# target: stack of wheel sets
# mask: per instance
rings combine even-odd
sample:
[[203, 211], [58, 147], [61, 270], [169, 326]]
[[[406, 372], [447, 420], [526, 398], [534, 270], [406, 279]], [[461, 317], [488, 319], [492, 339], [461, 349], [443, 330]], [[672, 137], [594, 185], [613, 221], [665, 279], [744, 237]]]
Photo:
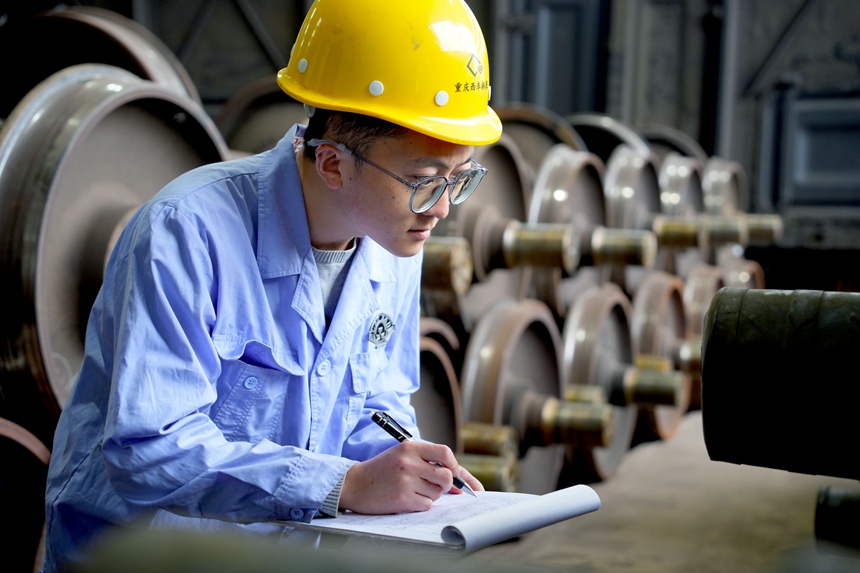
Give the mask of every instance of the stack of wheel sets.
[[[631, 447], [642, 441], [670, 439], [687, 410], [697, 407], [703, 321], [712, 298], [721, 286], [764, 287], [761, 267], [742, 257], [746, 244], [774, 242], [782, 231], [779, 217], [745, 214], [747, 192], [743, 170], [738, 164], [705, 154], [689, 137], [657, 125], [636, 130], [600, 113], [563, 117], [528, 104], [497, 107], [505, 131], [498, 143], [478, 149], [476, 159], [490, 170], [476, 194], [440, 222], [425, 248], [422, 303], [421, 388], [414, 399], [422, 437], [452, 446], [463, 463], [491, 489], [545, 493], [566, 485], [610, 479]], [[8, 306], [0, 337], [0, 427], [6, 459], [15, 451], [35, 460], [34, 475], [42, 486], [54, 428], [82, 360], [87, 315], [100, 286], [104, 262], [128, 216], [172, 178], [198, 165], [263, 150], [302, 118], [301, 107], [277, 89], [273, 75], [230, 99], [217, 118], [208, 117], [184, 69], [157, 38], [136, 23], [102, 9], [75, 7], [40, 15], [0, 29], [2, 53], [45, 53], [45, 60], [3, 58], [5, 84], [0, 97], [0, 268]], [[36, 533], [21, 530], [20, 552], [33, 563], [43, 517], [35, 516]], [[3, 476], [2, 509], [20, 508], [21, 496]], [[49, 36], [65, 48], [61, 58], [29, 47]], [[43, 488], [36, 487], [28, 511], [41, 513]]]

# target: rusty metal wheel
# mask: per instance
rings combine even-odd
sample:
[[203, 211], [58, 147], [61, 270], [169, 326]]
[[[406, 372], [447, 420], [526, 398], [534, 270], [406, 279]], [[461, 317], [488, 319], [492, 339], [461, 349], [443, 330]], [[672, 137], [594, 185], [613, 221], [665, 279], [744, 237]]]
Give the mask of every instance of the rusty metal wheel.
[[[603, 186], [604, 165], [597, 156], [589, 152], [578, 151], [566, 144], [559, 143], [552, 146], [546, 153], [538, 171], [528, 211], [528, 223], [533, 224], [540, 223], [569, 224], [582, 235], [607, 223]], [[577, 268], [573, 276], [565, 277], [562, 269], [533, 269], [531, 295], [547, 304], [559, 320], [563, 320], [571, 303], [570, 285], [574, 282], [585, 280], [597, 285], [609, 279], [609, 267], [591, 267]]]
[[[607, 226], [614, 228], [653, 231], [655, 219], [659, 214], [661, 209], [658, 167], [652, 154], [645, 154], [624, 142], [613, 149], [606, 166], [604, 186], [607, 207]], [[638, 284], [647, 272], [655, 268], [659, 269], [673, 259], [662, 254], [662, 249], [658, 248], [655, 262], [650, 266], [627, 266], [612, 268], [612, 280], [620, 285], [628, 293], [635, 292]]]
[[412, 401], [422, 438], [433, 442], [447, 445], [456, 452], [463, 452], [461, 399], [458, 379], [449, 348], [457, 348], [459, 343], [452, 328], [442, 321], [422, 317], [419, 345], [420, 355], [420, 387], [413, 396]]
[[215, 122], [231, 150], [254, 154], [270, 149], [284, 136], [291, 126], [297, 123], [307, 124], [307, 115], [303, 105], [289, 96], [277, 85], [276, 79], [273, 75], [261, 78], [240, 90], [227, 101], [215, 118]]
[[605, 164], [604, 186], [607, 206], [606, 225], [617, 228], [652, 230], [654, 216], [662, 211], [659, 176], [660, 160], [643, 137], [630, 127], [610, 116], [597, 113], [575, 113], [567, 116], [567, 120], [582, 137], [589, 151], [596, 154]]
[[[0, 437], [10, 440], [23, 447], [44, 466], [47, 467], [50, 461], [50, 450], [37, 437], [27, 430], [19, 425], [4, 418], [0, 418]], [[4, 466], [13, 467], [14, 464], [4, 464]]]
[[650, 154], [645, 154], [623, 143], [614, 149], [606, 164], [606, 173], [604, 183], [607, 205], [607, 224], [611, 227], [618, 228], [652, 230], [654, 217], [662, 211], [658, 173], [659, 168]]
[[694, 267], [685, 281], [684, 294], [684, 305], [687, 318], [689, 337], [689, 343], [683, 351], [681, 362], [687, 365], [685, 369], [690, 373], [692, 382], [690, 400], [690, 409], [701, 409], [701, 378], [702, 340], [706, 315], [711, 304], [718, 291], [725, 286], [725, 272], [722, 268], [705, 264]]
[[[474, 276], [471, 246], [468, 240], [462, 237], [433, 235], [426, 241], [423, 249], [422, 280], [420, 299], [422, 320], [431, 320], [443, 322], [449, 325], [454, 325], [457, 338], [466, 338], [468, 334], [466, 327], [468, 320], [463, 314], [465, 306], [463, 298], [473, 282]], [[451, 356], [456, 356], [457, 372], [462, 362], [462, 351], [458, 350]]]
[[[674, 370], [678, 367], [678, 351], [687, 338], [687, 323], [683, 300], [684, 284], [679, 277], [660, 271], [654, 271], [645, 277], [634, 296], [631, 328], [634, 356], [642, 355], [664, 357]], [[683, 384], [677, 401], [674, 405], [639, 406], [635, 441], [664, 440], [673, 436], [688, 410], [692, 383], [689, 375], [683, 375]]]
[[[662, 160], [658, 176], [660, 192], [661, 213], [672, 218], [693, 221], [705, 211], [702, 187], [702, 164], [696, 159], [684, 156], [670, 151]], [[707, 245], [699, 244], [682, 248], [666, 246], [660, 250], [656, 267], [670, 273], [685, 277], [694, 265], [711, 261], [713, 255]]]
[[720, 267], [704, 264], [695, 267], [685, 281], [684, 294], [684, 303], [688, 324], [688, 329], [691, 335], [702, 335], [704, 319], [713, 298], [719, 290], [725, 286], [724, 270]]
[[8, 520], [4, 533], [3, 570], [14, 571], [39, 571], [43, 563], [44, 551], [44, 495], [50, 451], [35, 435], [19, 425], [4, 418], [0, 418], [0, 500], [0, 513]]
[[702, 166], [708, 160], [708, 155], [699, 143], [685, 132], [669, 126], [660, 124], [646, 124], [636, 127], [636, 131], [646, 140], [657, 155], [662, 158], [672, 152], [678, 153], [686, 157], [696, 159]]
[[763, 266], [756, 261], [747, 259], [743, 256], [743, 249], [737, 245], [733, 247], [723, 247], [717, 251], [716, 259], [718, 264], [724, 271], [724, 286], [761, 289], [767, 288]]
[[562, 332], [563, 344], [562, 379], [565, 387], [582, 386], [599, 388], [605, 401], [613, 405], [611, 441], [605, 446], [590, 448], [568, 448], [563, 479], [568, 483], [587, 483], [607, 479], [614, 474], [631, 446], [635, 425], [637, 409], [636, 404], [629, 404], [619, 395], [618, 375], [633, 363], [630, 324], [631, 306], [628, 298], [615, 283], [606, 283], [598, 287], [589, 287], [577, 295], [565, 321]]
[[709, 158], [704, 167], [702, 185], [705, 208], [705, 212], [712, 215], [730, 215], [745, 212], [749, 204], [749, 191], [745, 171], [740, 163], [714, 156]]
[[637, 132], [633, 128], [609, 115], [590, 112], [588, 113], [575, 113], [566, 116], [566, 120], [580, 136], [585, 144], [587, 150], [596, 154], [603, 162], [608, 164], [610, 157], [618, 145], [625, 145], [631, 148], [643, 156], [652, 156], [652, 160], [655, 164], [659, 164], [659, 159], [653, 152], [648, 142]]
[[465, 421], [515, 427], [520, 437], [519, 482], [520, 491], [539, 494], [547, 493], [557, 488], [564, 452], [561, 445], [540, 446], [528, 444], [527, 437], [531, 428], [526, 427], [522, 410], [532, 398], [550, 397], [557, 399], [561, 397], [560, 363], [560, 335], [553, 317], [546, 305], [536, 300], [502, 300], [480, 318], [469, 340], [460, 377], [464, 417]]
[[[115, 12], [97, 7], [69, 6], [6, 22], [0, 29], [0, 53], [5, 55], [0, 61], [4, 86], [0, 93], [0, 117], [6, 117], [31, 89], [53, 74], [73, 65], [84, 64], [104, 64], [124, 69], [143, 79], [151, 80], [190, 98], [199, 104], [201, 100], [194, 83], [178, 59], [156, 35], [140, 24]], [[57, 48], [48, 50], [45, 44], [47, 38]], [[7, 57], [12, 54], [26, 54], [26, 57]]]
[[[526, 221], [525, 195], [528, 183], [525, 161], [514, 141], [503, 134], [498, 142], [477, 149], [476, 161], [487, 167], [489, 171], [472, 198], [459, 205], [453, 206], [448, 217], [439, 221], [434, 234], [443, 237], [461, 237], [470, 242], [474, 273], [474, 280], [468, 290], [459, 300], [460, 307], [457, 316], [451, 317], [449, 321], [461, 337], [472, 330], [477, 320], [499, 301], [508, 298], [522, 298], [526, 296], [530, 278], [530, 269], [524, 266], [513, 268], [494, 268], [490, 261], [493, 256], [494, 245], [487, 244], [486, 237], [491, 234], [488, 229], [499, 221]], [[448, 305], [450, 296], [439, 305]]]
[[[6, 399], [14, 402], [23, 419], [43, 419], [42, 413], [27, 410], [47, 410], [49, 414], [39, 438], [53, 433], [53, 420], [65, 403], [83, 356], [84, 334], [90, 308], [101, 285], [103, 269], [113, 236], [128, 214], [175, 177], [191, 168], [226, 158], [227, 148], [211, 120], [193, 100], [165, 87], [112, 66], [80, 65], [57, 72], [28, 93], [9, 117], [0, 135], [0, 225], [4, 230], [0, 244], [0, 271], [8, 294], [7, 307], [12, 310], [3, 327], [2, 386]], [[25, 406], [30, 389], [37, 389], [44, 404]]]
[[584, 141], [565, 119], [554, 112], [541, 106], [525, 103], [516, 103], [493, 108], [502, 120], [504, 133], [513, 138], [522, 152], [530, 168], [531, 185], [533, 184], [544, 158], [552, 147], [557, 144], [564, 144], [574, 150], [581, 151], [587, 150]]
[[695, 159], [683, 156], [677, 153], [671, 152], [662, 159], [658, 176], [660, 191], [661, 212], [667, 216], [693, 218], [705, 211], [704, 198], [702, 187], [702, 180], [703, 166]]
[[606, 224], [606, 211], [603, 190], [603, 180], [605, 167], [598, 157], [590, 152], [578, 151], [565, 144], [555, 144], [548, 150], [540, 164], [536, 184], [528, 208], [528, 223], [570, 223], [581, 228], [589, 228]]

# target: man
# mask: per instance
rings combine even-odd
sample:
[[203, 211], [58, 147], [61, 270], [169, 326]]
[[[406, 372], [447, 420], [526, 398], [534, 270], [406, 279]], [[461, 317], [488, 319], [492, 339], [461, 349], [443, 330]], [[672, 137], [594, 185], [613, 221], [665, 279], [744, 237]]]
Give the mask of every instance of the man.
[[474, 145], [490, 144], [501, 135], [501, 124], [490, 107], [486, 49], [480, 28], [465, 3], [455, 0], [317, 0], [310, 10], [278, 84], [309, 109], [308, 127], [294, 126], [273, 150], [248, 158], [202, 167], [176, 179], [139, 210], [117, 243], [88, 323], [84, 364], [57, 428], [47, 490], [47, 542], [45, 570], [52, 573], [81, 561], [88, 541], [115, 524], [276, 532], [272, 520], [305, 520], [346, 509], [369, 514], [427, 510], [460, 477], [474, 489], [483, 489], [445, 446], [409, 440], [398, 445], [370, 419], [372, 412], [383, 409], [418, 435], [409, 399], [419, 383], [419, 294], [422, 247], [438, 220], [470, 195], [486, 170], [474, 163]]

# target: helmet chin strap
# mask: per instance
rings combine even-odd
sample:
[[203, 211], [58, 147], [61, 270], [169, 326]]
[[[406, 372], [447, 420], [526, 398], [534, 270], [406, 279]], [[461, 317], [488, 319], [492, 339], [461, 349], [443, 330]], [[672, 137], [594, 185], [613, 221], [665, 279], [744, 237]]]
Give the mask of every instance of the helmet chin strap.
[[303, 104], [307, 117], [310, 118], [313, 116], [316, 110], [316, 107], [307, 104]]

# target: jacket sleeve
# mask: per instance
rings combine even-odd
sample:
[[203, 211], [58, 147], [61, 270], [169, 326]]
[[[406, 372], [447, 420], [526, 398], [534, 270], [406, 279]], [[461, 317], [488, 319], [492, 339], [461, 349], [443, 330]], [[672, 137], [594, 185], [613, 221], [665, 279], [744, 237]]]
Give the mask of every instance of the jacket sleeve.
[[116, 319], [101, 325], [102, 354], [111, 358], [104, 364], [112, 381], [102, 449], [109, 477], [116, 492], [126, 501], [143, 507], [164, 509], [181, 515], [245, 522], [303, 517], [308, 520], [352, 463], [348, 460], [262, 440], [257, 442], [228, 441], [207, 414], [216, 398], [214, 383], [222, 367], [210, 336], [220, 299], [214, 268], [229, 261], [220, 260], [204, 230], [171, 207], [162, 205], [143, 212], [136, 224], [122, 236], [120, 253], [110, 266], [102, 299]]

